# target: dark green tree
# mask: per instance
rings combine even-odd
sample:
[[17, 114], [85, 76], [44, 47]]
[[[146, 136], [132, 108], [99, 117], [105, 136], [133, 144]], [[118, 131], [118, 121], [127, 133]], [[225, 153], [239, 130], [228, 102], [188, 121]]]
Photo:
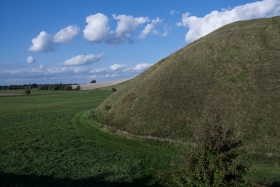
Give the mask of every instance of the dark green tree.
[[79, 84], [76, 88], [76, 90], [81, 90], [81, 88]]

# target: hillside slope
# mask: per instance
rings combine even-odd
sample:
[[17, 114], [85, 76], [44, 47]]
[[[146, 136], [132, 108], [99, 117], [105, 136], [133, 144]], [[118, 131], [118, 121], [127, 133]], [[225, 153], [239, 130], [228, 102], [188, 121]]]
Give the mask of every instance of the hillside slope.
[[185, 140], [190, 138], [194, 129], [205, 120], [206, 115], [218, 117], [222, 123], [233, 124], [240, 127], [247, 138], [263, 145], [273, 142], [274, 147], [280, 147], [280, 29], [280, 17], [242, 21], [227, 25], [192, 43], [163, 59], [135, 78], [127, 82], [123, 87], [113, 94], [95, 110], [96, 118], [99, 122], [136, 134]]

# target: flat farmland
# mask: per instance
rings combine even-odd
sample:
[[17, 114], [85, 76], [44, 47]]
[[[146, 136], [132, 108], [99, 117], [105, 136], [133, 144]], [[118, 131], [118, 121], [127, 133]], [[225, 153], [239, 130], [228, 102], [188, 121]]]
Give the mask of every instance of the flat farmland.
[[[90, 111], [96, 107], [112, 93], [111, 88], [106, 88], [87, 91], [42, 91], [32, 90], [31, 95], [17, 96], [10, 96], [0, 97], [1, 106], [0, 111], [0, 180], [1, 186], [132, 186], [155, 185], [157, 180], [151, 179], [158, 169], [163, 169], [168, 167], [174, 154], [175, 148], [166, 143], [155, 141], [138, 140], [118, 135], [113, 130], [108, 130], [97, 125], [90, 119]], [[11, 91], [12, 94], [20, 94], [24, 92], [22, 89], [17, 91]]]

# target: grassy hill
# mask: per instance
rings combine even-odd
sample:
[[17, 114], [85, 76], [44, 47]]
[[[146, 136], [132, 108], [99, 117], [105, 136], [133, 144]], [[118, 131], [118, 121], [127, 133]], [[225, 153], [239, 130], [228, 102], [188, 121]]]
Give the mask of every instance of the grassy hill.
[[127, 82], [95, 110], [95, 117], [100, 122], [136, 135], [147, 135], [185, 141], [190, 140], [197, 125], [202, 124], [209, 118], [217, 118], [222, 123], [235, 125], [243, 134], [246, 143], [256, 150], [269, 154], [280, 154], [280, 148], [280, 21], [280, 17], [236, 22], [225, 26], [175, 52], [157, 63], [135, 78]]

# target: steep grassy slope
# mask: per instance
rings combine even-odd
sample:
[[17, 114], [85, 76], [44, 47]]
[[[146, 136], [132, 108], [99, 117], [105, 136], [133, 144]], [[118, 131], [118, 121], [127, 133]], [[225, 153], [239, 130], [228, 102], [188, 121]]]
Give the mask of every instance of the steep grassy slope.
[[109, 97], [95, 112], [97, 121], [139, 135], [149, 135], [174, 139], [189, 140], [196, 126], [206, 120], [206, 116], [219, 117], [221, 123], [233, 124], [241, 129], [246, 140], [266, 152], [279, 153], [280, 139], [280, 16], [267, 19], [261, 19], [238, 22], [227, 25], [177, 51], [154, 65], [134, 79], [129, 81], [120, 89]]

